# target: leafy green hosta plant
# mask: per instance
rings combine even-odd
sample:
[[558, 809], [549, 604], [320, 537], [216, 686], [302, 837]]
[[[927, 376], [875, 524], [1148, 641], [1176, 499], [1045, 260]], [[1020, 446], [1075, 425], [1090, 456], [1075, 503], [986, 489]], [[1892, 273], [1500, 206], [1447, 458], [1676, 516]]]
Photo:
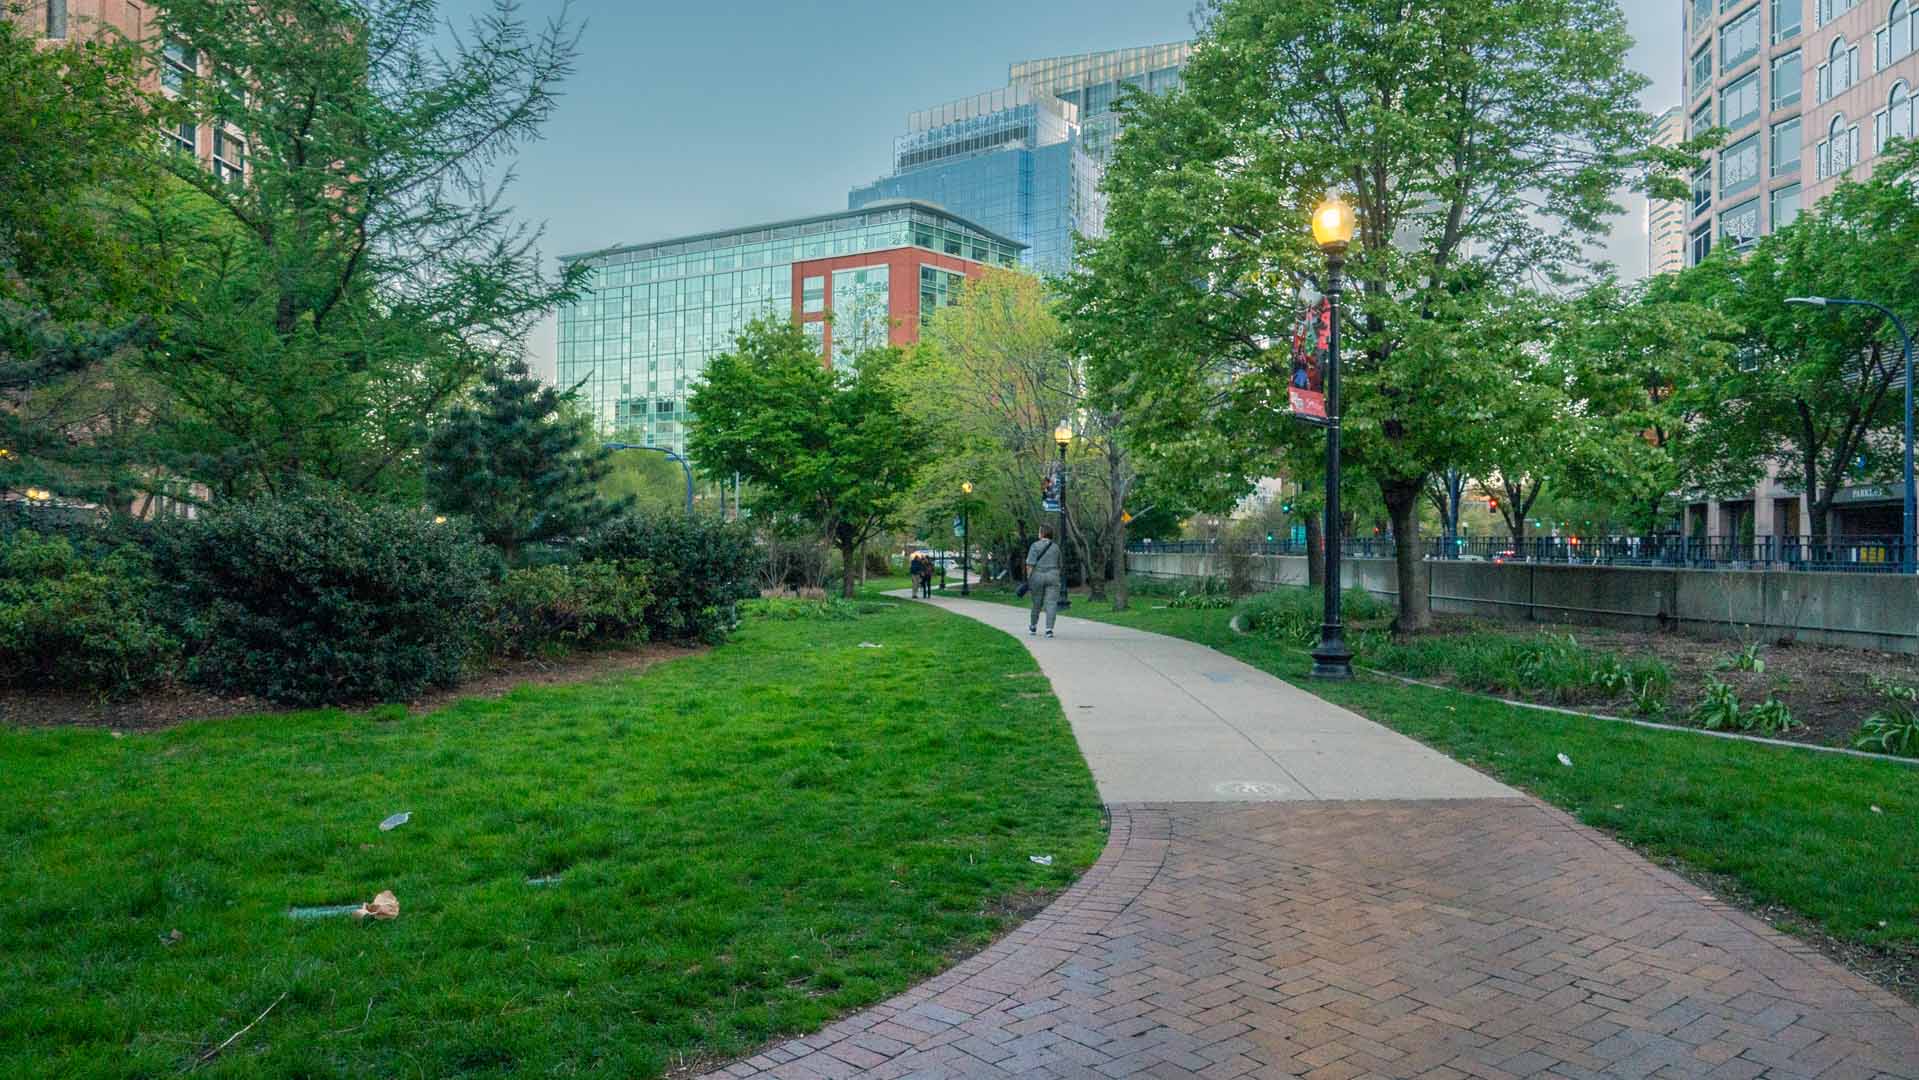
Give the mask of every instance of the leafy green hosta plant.
[[1908, 756], [1919, 756], [1919, 688], [1869, 676], [1869, 685], [1883, 700], [1882, 706], [1866, 718], [1852, 745], [1857, 749]]
[[1741, 720], [1741, 711], [1736, 688], [1709, 676], [1704, 696], [1695, 706], [1689, 715], [1692, 722], [1708, 730], [1734, 730], [1739, 728]]
[[1718, 670], [1733, 670], [1749, 672], [1756, 674], [1763, 674], [1766, 668], [1766, 661], [1759, 655], [1760, 647], [1758, 643], [1748, 643], [1741, 650], [1722, 659], [1716, 666]]
[[1794, 717], [1789, 707], [1777, 698], [1769, 696], [1764, 702], [1751, 708], [1741, 716], [1741, 729], [1767, 735], [1784, 734], [1802, 726]]
[[1626, 688], [1634, 714], [1647, 719], [1659, 719], [1664, 717], [1666, 712], [1666, 695], [1670, 684], [1651, 675], [1640, 677], [1627, 674]]

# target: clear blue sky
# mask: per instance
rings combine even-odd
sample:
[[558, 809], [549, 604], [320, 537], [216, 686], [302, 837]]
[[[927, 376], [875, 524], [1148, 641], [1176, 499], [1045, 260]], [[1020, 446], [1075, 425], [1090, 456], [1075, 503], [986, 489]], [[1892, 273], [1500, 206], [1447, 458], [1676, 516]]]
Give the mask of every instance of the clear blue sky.
[[[572, 16], [587, 23], [580, 68], [542, 142], [521, 158], [511, 200], [523, 217], [547, 223], [546, 256], [844, 208], [847, 190], [887, 172], [892, 140], [913, 110], [1003, 86], [1011, 61], [1187, 39], [1192, 0], [745, 0], [574, 0]], [[1679, 0], [1622, 0], [1636, 38], [1635, 66], [1656, 80], [1645, 101], [1655, 111], [1678, 101], [1680, 90]], [[1633, 206], [1614, 240], [1613, 257], [1629, 274], [1643, 272], [1645, 257], [1640, 207]], [[540, 369], [552, 375], [553, 331], [550, 321], [536, 333], [533, 348]], [[442, 14], [460, 24], [490, 0], [443, 0]], [[523, 0], [529, 18], [559, 11], [559, 0]]]

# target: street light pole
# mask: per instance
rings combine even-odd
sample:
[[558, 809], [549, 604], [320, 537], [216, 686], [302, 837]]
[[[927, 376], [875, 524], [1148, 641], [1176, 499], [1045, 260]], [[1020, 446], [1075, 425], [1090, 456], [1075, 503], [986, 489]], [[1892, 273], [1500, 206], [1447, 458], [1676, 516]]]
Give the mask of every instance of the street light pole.
[[694, 482], [689, 460], [669, 448], [619, 442], [609, 442], [602, 445], [607, 449], [612, 451], [635, 450], [657, 452], [680, 464], [685, 476], [685, 506], [688, 517], [694, 516]]
[[963, 495], [961, 523], [962, 547], [962, 581], [961, 596], [970, 596], [970, 496], [975, 487], [971, 481], [964, 481], [961, 486]]
[[1315, 239], [1327, 258], [1326, 290], [1329, 324], [1327, 369], [1324, 375], [1327, 440], [1326, 456], [1324, 609], [1321, 640], [1312, 653], [1314, 677], [1345, 680], [1353, 678], [1352, 653], [1344, 641], [1341, 604], [1341, 544], [1340, 473], [1341, 460], [1340, 335], [1340, 302], [1346, 253], [1355, 231], [1353, 211], [1335, 195], [1322, 203], [1314, 212], [1312, 225]]
[[1068, 599], [1068, 579], [1066, 571], [1065, 552], [1069, 550], [1066, 472], [1066, 453], [1072, 438], [1072, 429], [1066, 421], [1062, 421], [1056, 428], [1054, 435], [1058, 451], [1058, 496], [1060, 501], [1059, 524], [1061, 555], [1061, 578], [1060, 591], [1063, 599]]
[[1860, 306], [1875, 309], [1889, 318], [1900, 334], [1903, 349], [1905, 402], [1904, 407], [1903, 500], [1902, 530], [1900, 546], [1902, 572], [1914, 574], [1919, 551], [1915, 547], [1915, 525], [1919, 523], [1919, 480], [1915, 480], [1914, 417], [1914, 362], [1912, 338], [1901, 318], [1889, 308], [1876, 302], [1856, 299], [1808, 296], [1787, 298], [1786, 303], [1816, 306]]

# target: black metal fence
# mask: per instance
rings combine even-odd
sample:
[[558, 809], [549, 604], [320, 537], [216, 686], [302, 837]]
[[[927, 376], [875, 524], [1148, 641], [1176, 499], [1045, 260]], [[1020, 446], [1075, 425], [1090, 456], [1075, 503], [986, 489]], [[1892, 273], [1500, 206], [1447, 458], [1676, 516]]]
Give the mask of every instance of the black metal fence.
[[[1900, 573], [1907, 552], [1901, 537], [1888, 535], [1834, 535], [1815, 541], [1810, 537], [1751, 537], [1657, 535], [1622, 537], [1532, 536], [1518, 542], [1509, 537], [1428, 538], [1422, 542], [1426, 559], [1534, 564], [1639, 566], [1705, 569], [1736, 569]], [[1229, 548], [1260, 556], [1306, 556], [1306, 544], [1295, 540], [1255, 541], [1192, 540], [1160, 543], [1144, 542], [1129, 544], [1129, 550], [1140, 553], [1211, 554]], [[1397, 547], [1391, 536], [1344, 537], [1341, 555], [1348, 558], [1391, 558]]]

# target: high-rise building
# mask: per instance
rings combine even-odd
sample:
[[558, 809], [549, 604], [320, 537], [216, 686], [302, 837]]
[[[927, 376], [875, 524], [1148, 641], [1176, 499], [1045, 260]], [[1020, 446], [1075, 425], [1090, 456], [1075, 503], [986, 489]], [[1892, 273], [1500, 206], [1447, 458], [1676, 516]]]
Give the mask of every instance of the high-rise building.
[[1110, 161], [1121, 120], [1114, 108], [1126, 84], [1151, 94], [1165, 93], [1179, 86], [1182, 72], [1195, 47], [1192, 41], [1186, 41], [1092, 53], [1016, 62], [1010, 66], [1009, 82], [1053, 95], [1074, 106], [1078, 113], [1084, 150], [1103, 168]]
[[[133, 0], [27, 0], [16, 13], [10, 4], [0, 3], [0, 18], [9, 18], [39, 34], [48, 42], [83, 41], [113, 33], [135, 43], [145, 43], [152, 31], [151, 4]], [[192, 153], [203, 165], [224, 177], [236, 178], [246, 175], [248, 142], [244, 134], [225, 124], [195, 124], [191, 121], [164, 129], [164, 135], [183, 153]], [[205, 72], [207, 59], [180, 45], [169, 43], [163, 50], [163, 62], [148, 80], [149, 89], [158, 88], [164, 93], [174, 93], [183, 80]]]
[[1743, 248], [1794, 218], [1845, 177], [1869, 176], [1888, 140], [1914, 133], [1914, 85], [1919, 82], [1919, 54], [1914, 54], [1913, 0], [1686, 0], [1685, 9], [1687, 135], [1715, 126], [1728, 129], [1724, 145], [1705, 159], [1694, 176], [1689, 212], [1688, 264], [1695, 264], [1721, 243]]
[[1127, 84], [1155, 94], [1175, 87], [1192, 43], [1162, 45], [1013, 63], [1007, 87], [911, 114], [907, 132], [895, 140], [892, 174], [849, 193], [849, 207], [857, 208], [884, 199], [910, 198], [936, 203], [1028, 246], [1022, 260], [1033, 270], [1061, 274], [1072, 267], [1074, 237], [1104, 235], [1104, 206], [1098, 185], [1120, 123], [1114, 104]]
[[[1684, 0], [1684, 80], [1688, 136], [1717, 125], [1728, 130], [1721, 148], [1705, 156], [1692, 179], [1686, 262], [1695, 265], [1720, 244], [1742, 249], [1793, 219], [1844, 179], [1869, 177], [1890, 139], [1914, 134], [1914, 89], [1919, 79], [1912, 0]], [[1737, 499], [1693, 502], [1687, 509], [1687, 530], [1736, 537], [1750, 521], [1756, 538], [1803, 536], [1809, 531], [1805, 498], [1780, 483], [1775, 472], [1757, 490]], [[1900, 510], [1895, 488], [1847, 488], [1828, 526], [1832, 534], [1899, 534]]]
[[[1646, 229], [1648, 240], [1648, 276], [1654, 276], [1683, 270], [1686, 264], [1686, 225], [1687, 203], [1682, 200], [1648, 200], [1646, 207]], [[1684, 140], [1684, 114], [1678, 106], [1673, 106], [1659, 116], [1654, 141], [1657, 146], [1674, 147]]]
[[893, 175], [852, 191], [847, 202], [854, 209], [901, 197], [937, 204], [1027, 246], [1024, 262], [1036, 271], [1060, 273], [1071, 267], [1073, 235], [1090, 230], [1096, 217], [1098, 167], [1080, 146], [1076, 109], [1056, 98], [1016, 85], [914, 113], [908, 118], [908, 132], [895, 140]]
[[939, 207], [901, 200], [811, 217], [564, 256], [561, 262], [591, 267], [585, 295], [559, 311], [557, 373], [560, 386], [578, 385], [599, 429], [650, 446], [684, 450], [688, 396], [709, 359], [731, 348], [739, 331], [759, 316], [795, 319], [817, 340], [827, 364], [879, 345], [913, 343], [930, 312], [954, 301], [959, 283], [981, 275], [988, 266], [1016, 266], [1022, 245]]

